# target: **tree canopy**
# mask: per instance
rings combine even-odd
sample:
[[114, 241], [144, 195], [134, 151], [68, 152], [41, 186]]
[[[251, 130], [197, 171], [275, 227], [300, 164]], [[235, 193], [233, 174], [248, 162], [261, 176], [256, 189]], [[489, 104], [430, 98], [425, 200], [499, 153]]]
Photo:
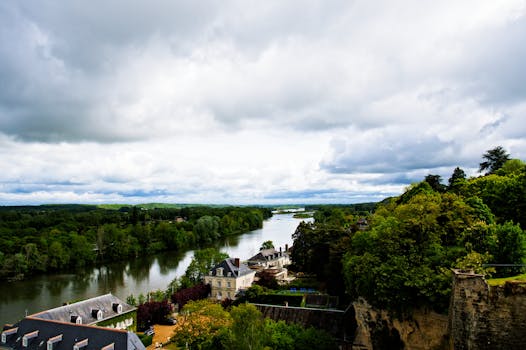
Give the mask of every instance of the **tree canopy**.
[[58, 271], [100, 263], [133, 258], [141, 254], [154, 254], [161, 251], [174, 250], [184, 250], [203, 245], [210, 245], [221, 238], [253, 230], [261, 227], [264, 219], [270, 217], [271, 212], [268, 208], [245, 207], [209, 207], [155, 208], [121, 207], [117, 210], [84, 205], [42, 205], [44, 206], [0, 207], [0, 278], [21, 278], [28, 275], [48, 271]]
[[510, 156], [501, 145], [496, 147], [487, 151], [483, 156], [484, 161], [479, 164], [479, 171], [481, 172], [486, 171], [487, 174], [491, 174], [502, 167], [510, 158]]
[[294, 267], [298, 270], [313, 274], [326, 285], [328, 290], [341, 284], [351, 298], [363, 297], [376, 307], [403, 312], [413, 307], [424, 306], [443, 312], [447, 311], [451, 281], [451, 268], [469, 268], [481, 273], [496, 276], [507, 276], [523, 271], [521, 267], [503, 268], [488, 268], [485, 264], [522, 264], [526, 262], [526, 220], [523, 214], [526, 209], [526, 167], [522, 161], [511, 159], [501, 147], [487, 152], [488, 174], [483, 176], [467, 178], [463, 169], [455, 168], [447, 186], [442, 185], [439, 175], [427, 175], [423, 181], [411, 185], [401, 195], [378, 203], [374, 212], [366, 217], [368, 225], [358, 227], [351, 222], [358, 217], [346, 215], [344, 207], [321, 207], [314, 215], [315, 223], [301, 223], [293, 236], [294, 242], [292, 256]]

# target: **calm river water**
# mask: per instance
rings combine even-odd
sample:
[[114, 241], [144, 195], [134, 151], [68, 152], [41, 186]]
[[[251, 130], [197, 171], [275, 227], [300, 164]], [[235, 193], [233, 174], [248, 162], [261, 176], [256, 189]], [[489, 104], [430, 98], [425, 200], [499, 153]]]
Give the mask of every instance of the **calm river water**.
[[[183, 252], [166, 252], [152, 256], [135, 259], [131, 261], [114, 263], [101, 267], [82, 270], [67, 274], [51, 274], [34, 277], [23, 281], [11, 282], [0, 282], [0, 328], [5, 323], [11, 323], [23, 318], [26, 314], [32, 314], [39, 311], [59, 306], [68, 301], [74, 301], [89, 298], [110, 292], [124, 300], [130, 294], [137, 296], [141, 293], [145, 294], [149, 291], [166, 288], [170, 281], [184, 273], [193, 256], [193, 250]], [[277, 249], [287, 244], [292, 245], [292, 235], [301, 219], [294, 219], [291, 214], [275, 215], [263, 223], [263, 228], [235, 237], [231, 237], [218, 243], [217, 247], [231, 256], [247, 259], [256, 254], [264, 241], [271, 240]]]

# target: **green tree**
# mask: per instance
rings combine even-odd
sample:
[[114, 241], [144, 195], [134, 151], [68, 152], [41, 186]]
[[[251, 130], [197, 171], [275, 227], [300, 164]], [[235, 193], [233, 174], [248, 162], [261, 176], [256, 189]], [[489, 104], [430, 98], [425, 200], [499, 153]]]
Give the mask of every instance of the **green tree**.
[[179, 315], [177, 325], [175, 326], [174, 333], [171, 338], [174, 343], [182, 348], [197, 349], [208, 349], [221, 348], [216, 339], [221, 336], [232, 323], [232, 319], [229, 313], [223, 309], [221, 305], [205, 299], [197, 301], [191, 301], [186, 304]]
[[466, 182], [466, 175], [464, 171], [460, 167], [456, 167], [453, 172], [451, 176], [448, 180], [448, 190], [453, 191], [457, 190], [460, 187]]
[[268, 249], [272, 249], [275, 248], [273, 242], [270, 240], [266, 240], [268, 241], [263, 242], [260, 248], [260, 252], [262, 250]]
[[133, 306], [138, 306], [137, 301], [134, 295], [132, 294], [130, 294], [126, 299], [126, 303]]
[[231, 334], [228, 349], [253, 350], [263, 349], [266, 342], [267, 344], [267, 335], [265, 332], [263, 317], [261, 313], [254, 305], [248, 304], [242, 304], [238, 306], [234, 306], [230, 312], [233, 322], [230, 328]]
[[498, 175], [503, 176], [518, 175], [523, 171], [524, 171], [526, 167], [526, 163], [519, 159], [510, 159], [504, 163], [502, 167], [495, 172]]
[[96, 255], [94, 249], [94, 245], [89, 243], [89, 242], [85, 236], [81, 236], [73, 232], [70, 236], [71, 243], [70, 254], [70, 260], [75, 266], [79, 267], [91, 264], [95, 261]]
[[479, 164], [479, 171], [481, 172], [486, 171], [486, 174], [490, 174], [494, 173], [504, 165], [510, 158], [509, 154], [505, 150], [502, 146], [498, 146], [488, 151], [482, 156], [484, 161]]
[[[502, 225], [497, 225], [496, 232], [498, 243], [494, 252], [493, 253], [495, 263], [520, 264], [525, 263], [526, 249], [526, 233], [521, 229], [519, 225], [514, 224], [511, 222], [507, 222]], [[496, 272], [500, 275], [513, 275], [521, 272], [522, 268], [517, 267], [515, 268], [502, 269]]]
[[441, 192], [443, 192], [445, 190], [445, 186], [441, 183], [441, 177], [440, 175], [436, 175], [430, 174], [426, 176], [424, 181], [428, 183], [434, 191]]
[[47, 256], [43, 255], [39, 250], [37, 245], [34, 243], [27, 243], [23, 248], [23, 254], [25, 255], [26, 261], [29, 271], [45, 271], [47, 262]]
[[[439, 311], [447, 310], [451, 280], [449, 268], [453, 267], [457, 259], [466, 254], [465, 248], [456, 246], [460, 243], [457, 237], [467, 228], [477, 221], [470, 207], [456, 194], [418, 191], [399, 204], [387, 203], [385, 207], [379, 208], [372, 217], [370, 230], [356, 233], [352, 238], [351, 248], [343, 258], [343, 270], [348, 290], [352, 297], [363, 296], [374, 306], [400, 311], [418, 305], [432, 306]], [[415, 185], [407, 191], [420, 187]]]
[[69, 262], [70, 257], [68, 253], [59, 241], [55, 241], [51, 243], [48, 249], [49, 265], [52, 269], [60, 269], [67, 266]]
[[189, 285], [194, 285], [200, 282], [203, 278], [212, 268], [214, 266], [223, 260], [229, 258], [228, 254], [221, 252], [215, 248], [207, 248], [205, 249], [194, 251], [194, 255], [192, 260], [185, 272], [185, 276], [191, 284]]
[[215, 242], [220, 236], [219, 232], [220, 220], [217, 216], [212, 216], [206, 215], [199, 218], [194, 226], [194, 231], [200, 241], [210, 243]]

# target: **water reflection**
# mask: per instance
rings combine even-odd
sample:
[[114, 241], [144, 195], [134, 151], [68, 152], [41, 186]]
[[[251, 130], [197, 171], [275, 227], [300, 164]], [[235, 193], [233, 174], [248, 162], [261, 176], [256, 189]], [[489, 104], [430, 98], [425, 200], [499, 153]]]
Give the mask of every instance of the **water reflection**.
[[58, 277], [60, 278], [51, 278], [47, 280], [44, 284], [44, 286], [47, 290], [51, 296], [55, 297], [61, 295], [63, 289], [67, 288], [71, 281], [67, 278], [62, 278]]
[[[171, 280], [183, 274], [192, 259], [193, 250], [183, 252], [167, 252], [151, 256], [142, 256], [136, 259], [128, 261], [111, 263], [107, 265], [94, 268], [79, 269], [74, 273], [37, 276], [27, 280], [0, 284], [0, 326], [7, 322], [14, 322], [23, 317], [26, 311], [30, 314], [46, 309], [59, 306], [66, 302], [70, 302], [92, 297], [110, 292], [123, 299], [132, 293], [136, 296], [158, 289], [165, 289]], [[265, 222], [263, 228], [243, 235], [228, 237], [214, 245], [231, 256], [246, 259], [257, 253], [261, 244], [266, 240], [272, 240], [277, 248], [292, 243], [291, 235], [301, 220], [293, 219], [291, 215], [276, 215]]]
[[129, 261], [127, 264], [128, 275], [132, 276], [136, 280], [140, 280], [145, 279], [149, 276], [150, 270], [156, 258], [152, 256], [148, 256], [144, 257], [141, 257], [137, 259]]

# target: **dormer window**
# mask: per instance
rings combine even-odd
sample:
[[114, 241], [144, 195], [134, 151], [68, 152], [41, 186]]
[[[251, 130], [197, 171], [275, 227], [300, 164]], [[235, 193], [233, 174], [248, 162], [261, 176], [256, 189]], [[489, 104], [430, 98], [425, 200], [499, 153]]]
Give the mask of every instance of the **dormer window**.
[[109, 344], [101, 348], [101, 350], [114, 350], [114, 343], [110, 343], [112, 344]]
[[37, 337], [39, 332], [38, 330], [28, 333], [26, 333], [22, 338], [22, 346], [24, 347], [28, 347], [29, 341], [32, 339]]
[[70, 322], [73, 323], [78, 324], [82, 324], [82, 317], [76, 315], [72, 315], [70, 319]]
[[223, 269], [224, 268], [220, 267], [216, 269], [216, 275], [219, 276], [223, 276]]
[[47, 350], [53, 350], [54, 344], [58, 343], [58, 342], [62, 341], [62, 339], [63, 335], [61, 334], [59, 335], [58, 335], [49, 339], [48, 338], [47, 345]]
[[122, 305], [118, 303], [113, 303], [112, 306], [113, 311], [117, 313], [122, 313], [123, 309]]
[[102, 320], [103, 318], [103, 314], [102, 310], [96, 309], [92, 309], [91, 313], [92, 317], [98, 320]]
[[228, 272], [227, 275], [229, 277], [233, 276], [232, 275], [232, 272]]
[[6, 343], [7, 341], [7, 337], [11, 335], [16, 334], [18, 330], [18, 327], [14, 328], [13, 328], [3, 331], [1, 335], [1, 341], [2, 343]]
[[79, 350], [87, 346], [88, 344], [88, 338], [85, 339], [77, 342], [76, 342], [73, 347], [73, 350]]

